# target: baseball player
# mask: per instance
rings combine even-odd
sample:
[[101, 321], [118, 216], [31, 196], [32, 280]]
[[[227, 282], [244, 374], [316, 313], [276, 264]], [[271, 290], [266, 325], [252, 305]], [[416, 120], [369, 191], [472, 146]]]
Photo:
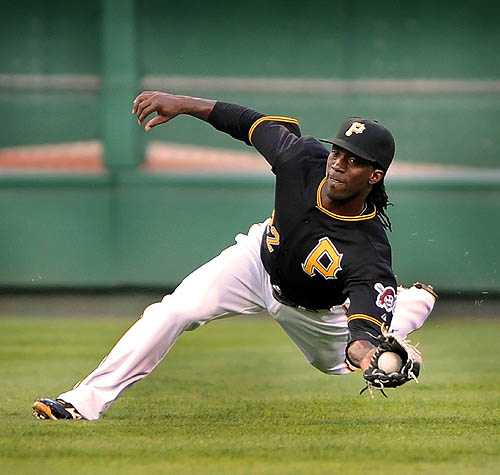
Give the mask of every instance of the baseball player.
[[276, 178], [274, 212], [265, 222], [252, 225], [247, 234], [236, 235], [235, 244], [185, 278], [172, 294], [147, 307], [137, 322], [126, 332], [94, 371], [56, 399], [40, 398], [33, 404], [34, 416], [43, 419], [97, 419], [129, 387], [149, 374], [163, 359], [184, 331], [193, 330], [214, 320], [266, 311], [277, 321], [313, 366], [328, 375], [344, 375], [360, 367], [370, 389], [394, 387], [416, 378], [421, 361], [418, 352], [401, 352], [404, 367], [389, 375], [377, 367], [377, 358], [381, 351], [407, 349], [405, 336], [422, 325], [433, 308], [435, 296], [430, 286], [415, 284], [407, 289], [397, 286], [391, 266], [391, 250], [385, 231], [391, 224], [386, 212], [388, 199], [384, 186], [384, 178], [393, 159], [395, 146], [391, 133], [377, 121], [356, 117], [344, 119], [336, 136], [326, 141], [330, 150], [312, 136], [302, 136], [296, 119], [278, 116], [267, 116], [243, 106], [217, 101], [148, 91], [140, 94], [134, 101], [132, 112], [141, 126], [151, 114], [157, 114], [144, 125], [147, 131], [182, 114], [187, 114], [207, 122], [217, 129], [256, 148], [269, 163]]

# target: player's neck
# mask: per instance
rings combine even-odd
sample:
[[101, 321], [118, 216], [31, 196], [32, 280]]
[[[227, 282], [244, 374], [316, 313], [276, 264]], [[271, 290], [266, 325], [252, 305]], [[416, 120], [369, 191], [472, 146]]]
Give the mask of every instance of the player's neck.
[[330, 202], [329, 206], [324, 205], [327, 210], [335, 214], [343, 216], [360, 216], [366, 210], [366, 206], [364, 202], [361, 205], [350, 203], [334, 202]]
[[348, 200], [333, 200], [328, 197], [326, 193], [323, 192], [321, 197], [322, 199], [322, 206], [329, 211], [335, 214], [343, 216], [358, 216], [362, 214], [366, 211], [366, 206], [365, 197], [361, 196]]

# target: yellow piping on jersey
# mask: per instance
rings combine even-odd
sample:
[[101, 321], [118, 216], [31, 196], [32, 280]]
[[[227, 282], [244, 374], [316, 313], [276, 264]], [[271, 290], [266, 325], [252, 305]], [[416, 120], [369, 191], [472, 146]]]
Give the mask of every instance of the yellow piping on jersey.
[[287, 117], [279, 116], [264, 116], [254, 122], [250, 129], [248, 135], [249, 141], [253, 146], [252, 137], [252, 136], [257, 126], [261, 124], [262, 122], [267, 121], [272, 121], [290, 123], [297, 125], [299, 125], [299, 123], [297, 119]]
[[375, 205], [373, 205], [374, 209], [371, 213], [365, 215], [355, 216], [345, 216], [336, 214], [328, 210], [323, 206], [321, 198], [321, 191], [326, 181], [326, 176], [321, 182], [318, 187], [317, 192], [317, 208], [321, 211], [333, 218], [345, 221], [356, 221], [367, 220], [371, 219], [375, 217], [377, 211]]
[[351, 373], [356, 371], [356, 370], [360, 368], [357, 368], [351, 364], [345, 359], [344, 363], [346, 367]]
[[354, 320], [359, 319], [366, 320], [377, 325], [377, 326], [382, 327], [383, 324], [381, 322], [374, 318], [370, 316], [362, 314], [355, 314], [351, 316], [350, 316], [347, 321], [348, 323]]

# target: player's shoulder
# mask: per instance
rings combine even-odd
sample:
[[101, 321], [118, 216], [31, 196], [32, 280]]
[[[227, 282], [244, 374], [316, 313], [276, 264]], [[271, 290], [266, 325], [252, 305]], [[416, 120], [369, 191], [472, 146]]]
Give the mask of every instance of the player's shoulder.
[[370, 227], [367, 233], [365, 234], [366, 240], [373, 252], [373, 256], [376, 261], [382, 260], [391, 263], [392, 259], [392, 254], [390, 242], [388, 238], [387, 233], [379, 217], [376, 215], [370, 222]]
[[346, 223], [344, 225], [352, 230], [350, 235], [363, 258], [366, 263], [371, 262], [377, 263], [380, 259], [391, 261], [391, 248], [387, 233], [379, 217], [376, 213], [376, 209], [372, 208], [366, 216], [365, 214], [365, 219], [361, 219]]
[[314, 136], [306, 135], [301, 137], [297, 138], [291, 147], [290, 147], [281, 155], [281, 164], [295, 169], [299, 168], [308, 169], [312, 167], [318, 166], [323, 170], [324, 165], [326, 162], [329, 152]]
[[325, 159], [329, 156], [329, 152], [325, 146], [316, 138], [310, 135], [305, 135], [300, 138], [301, 146], [307, 151], [314, 157]]

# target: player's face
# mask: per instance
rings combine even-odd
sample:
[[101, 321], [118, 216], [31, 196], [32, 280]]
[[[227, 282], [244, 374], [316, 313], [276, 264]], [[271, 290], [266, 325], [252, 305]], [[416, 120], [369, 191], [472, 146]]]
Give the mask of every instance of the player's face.
[[370, 191], [373, 185], [382, 179], [384, 174], [383, 171], [376, 169], [371, 162], [360, 158], [345, 150], [339, 147], [334, 146], [328, 157], [326, 172], [326, 187], [327, 197], [333, 201], [346, 201], [353, 199], [359, 198], [364, 200]]

